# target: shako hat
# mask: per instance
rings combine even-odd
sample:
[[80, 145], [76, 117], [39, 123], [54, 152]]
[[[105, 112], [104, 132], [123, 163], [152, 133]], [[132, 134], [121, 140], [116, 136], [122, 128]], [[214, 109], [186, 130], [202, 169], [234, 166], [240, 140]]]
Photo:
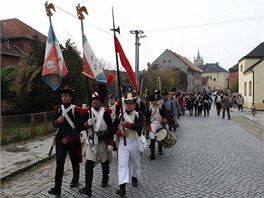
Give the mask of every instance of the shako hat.
[[132, 101], [136, 102], [137, 100], [137, 98], [134, 92], [133, 91], [129, 91], [125, 93], [124, 99], [125, 103], [127, 101]]
[[160, 94], [160, 90], [154, 90], [154, 92], [150, 94], [149, 93], [148, 101], [157, 101], [161, 99]]
[[106, 85], [104, 84], [95, 84], [92, 88], [92, 95], [91, 100], [96, 99], [100, 100], [103, 103], [106, 97], [107, 92]]

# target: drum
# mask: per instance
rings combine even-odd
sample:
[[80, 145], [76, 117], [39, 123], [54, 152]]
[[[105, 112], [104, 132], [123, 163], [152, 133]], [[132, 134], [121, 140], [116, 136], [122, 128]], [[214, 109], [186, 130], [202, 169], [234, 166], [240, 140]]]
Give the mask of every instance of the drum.
[[157, 130], [156, 135], [156, 139], [157, 141], [161, 141], [165, 139], [167, 136], [168, 132], [165, 128], [161, 128]]
[[162, 146], [166, 148], [171, 148], [176, 142], [177, 141], [173, 133], [172, 132], [168, 132], [168, 133], [165, 139], [161, 141]]

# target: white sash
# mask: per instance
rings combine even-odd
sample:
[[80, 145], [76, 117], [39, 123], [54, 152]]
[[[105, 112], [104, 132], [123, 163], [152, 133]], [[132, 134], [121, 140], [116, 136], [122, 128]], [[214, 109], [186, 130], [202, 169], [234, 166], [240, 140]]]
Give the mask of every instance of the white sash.
[[68, 113], [71, 109], [73, 113], [73, 117], [74, 115], [74, 111], [75, 105], [73, 105], [71, 104], [70, 106], [65, 109], [64, 105], [61, 105], [62, 114], [63, 118], [64, 116], [72, 128], [73, 129], [75, 129], [75, 126], [73, 122], [69, 116]]
[[[100, 130], [100, 126], [103, 118], [103, 113], [104, 115], [105, 110], [102, 106], [102, 109], [101, 107], [98, 113], [92, 106], [91, 110], [93, 114], [96, 118], [96, 122], [94, 126], [93, 125], [94, 132], [98, 132]], [[98, 137], [96, 134], [94, 137], [94, 144], [96, 145], [98, 142]]]

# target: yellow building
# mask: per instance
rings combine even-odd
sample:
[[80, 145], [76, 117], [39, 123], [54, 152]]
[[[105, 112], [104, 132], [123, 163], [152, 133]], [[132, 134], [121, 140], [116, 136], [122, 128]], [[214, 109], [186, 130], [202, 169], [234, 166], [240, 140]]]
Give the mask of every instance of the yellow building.
[[208, 77], [207, 86], [206, 90], [207, 88], [210, 92], [211, 91], [222, 89], [228, 89], [229, 87], [229, 83], [228, 85], [229, 79], [228, 81], [229, 72], [220, 66], [219, 65], [218, 61], [217, 63], [207, 63], [204, 65], [199, 65], [199, 68], [203, 70], [202, 77]]
[[258, 111], [259, 110], [264, 110], [264, 42], [262, 42], [254, 49], [248, 54], [239, 60], [238, 64], [239, 68], [239, 93], [241, 93], [244, 98], [244, 107], [249, 108], [251, 107], [252, 102], [255, 102]]

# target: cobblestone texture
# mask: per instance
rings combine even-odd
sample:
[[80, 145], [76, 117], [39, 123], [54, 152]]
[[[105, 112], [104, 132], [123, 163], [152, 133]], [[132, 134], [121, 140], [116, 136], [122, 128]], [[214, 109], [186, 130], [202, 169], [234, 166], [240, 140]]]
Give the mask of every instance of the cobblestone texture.
[[[141, 176], [139, 179], [139, 186], [136, 188], [128, 184], [126, 197], [137, 198], [144, 197], [160, 198], [158, 197], [172, 198], [264, 198], [264, 187], [263, 183], [264, 173], [264, 158], [263, 127], [254, 125], [247, 119], [240, 116], [238, 112], [231, 112], [231, 120], [223, 119], [212, 110], [209, 117], [192, 117], [187, 114], [179, 119], [180, 126], [176, 132], [177, 142], [171, 149], [165, 149], [164, 155], [157, 155], [155, 160], [151, 161], [148, 160], [149, 150], [146, 150], [141, 157]], [[55, 160], [51, 160], [40, 166], [20, 174], [3, 183], [1, 187], [1, 198], [14, 197], [28, 197], [41, 198], [52, 197], [47, 193], [48, 189], [54, 185]], [[103, 197], [118, 197], [115, 193], [117, 187], [117, 161], [115, 152], [111, 166], [109, 186], [105, 188], [100, 188], [101, 174], [101, 167], [99, 164], [95, 169], [92, 192], [92, 197], [96, 198]], [[64, 177], [61, 197], [86, 197], [78, 193], [78, 189], [82, 188], [84, 183], [84, 164], [81, 165], [81, 172], [80, 181], [81, 185], [76, 188], [69, 188], [71, 177], [71, 167], [68, 159], [67, 161]]]

